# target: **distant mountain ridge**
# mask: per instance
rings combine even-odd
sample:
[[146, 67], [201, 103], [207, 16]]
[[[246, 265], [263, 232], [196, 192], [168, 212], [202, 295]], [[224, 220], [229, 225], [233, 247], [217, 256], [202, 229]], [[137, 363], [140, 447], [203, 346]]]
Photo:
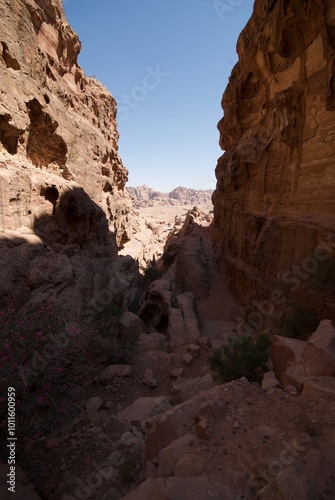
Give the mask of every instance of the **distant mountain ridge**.
[[146, 185], [143, 185], [138, 187], [127, 187], [128, 192], [134, 199], [136, 208], [156, 206], [163, 206], [170, 205], [174, 206], [189, 205], [212, 205], [212, 198], [213, 190], [198, 190], [179, 186], [168, 193], [163, 193], [155, 190]]

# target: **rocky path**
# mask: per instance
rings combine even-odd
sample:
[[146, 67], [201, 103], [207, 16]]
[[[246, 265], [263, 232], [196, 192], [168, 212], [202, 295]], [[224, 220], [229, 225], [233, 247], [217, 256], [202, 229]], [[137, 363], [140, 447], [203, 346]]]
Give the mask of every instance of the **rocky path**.
[[[56, 434], [39, 440], [27, 447], [26, 453], [45, 465], [34, 481], [41, 499], [54, 500], [86, 499], [91, 500], [176, 500], [192, 498], [199, 500], [296, 500], [335, 500], [335, 392], [328, 391], [319, 397], [303, 397], [295, 387], [280, 382], [272, 371], [265, 375], [262, 386], [245, 378], [225, 384], [213, 379], [207, 368], [208, 355], [234, 331], [235, 319], [241, 312], [219, 273], [213, 254], [208, 224], [197, 224], [179, 240], [172, 242], [177, 250], [177, 257], [164, 276], [149, 286], [141, 311], [150, 324], [149, 328], [136, 313], [125, 312], [119, 322], [124, 332], [138, 331], [138, 350], [129, 365], [108, 365], [103, 352], [88, 368], [83, 384], [85, 391], [79, 416]], [[279, 359], [281, 367], [295, 356], [289, 343], [283, 350], [280, 337], [273, 360]], [[196, 260], [187, 268], [193, 272], [181, 273], [191, 256], [201, 261], [205, 272], [200, 273]], [[328, 324], [330, 350], [335, 333]], [[29, 497], [27, 487], [23, 485], [25, 498], [39, 500], [37, 495]], [[191, 281], [195, 296], [183, 288]]]

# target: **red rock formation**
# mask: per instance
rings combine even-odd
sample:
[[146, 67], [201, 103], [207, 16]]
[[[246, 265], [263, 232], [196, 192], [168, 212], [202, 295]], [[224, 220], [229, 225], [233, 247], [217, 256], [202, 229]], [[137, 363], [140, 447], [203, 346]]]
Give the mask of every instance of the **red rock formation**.
[[[304, 285], [314, 279], [320, 268], [321, 260], [315, 259], [315, 249], [328, 241], [329, 261], [334, 258], [335, 242], [335, 187], [334, 178], [335, 132], [335, 8], [333, 0], [256, 0], [253, 14], [239, 38], [237, 45], [239, 60], [233, 70], [222, 100], [224, 118], [219, 122], [220, 144], [225, 152], [218, 162], [216, 170], [217, 186], [213, 197], [216, 237], [221, 248], [231, 286], [245, 302], [258, 298], [269, 298], [275, 284], [285, 287], [291, 278], [290, 291], [295, 291], [305, 303], [315, 305], [320, 314], [335, 315], [335, 305], [327, 303], [327, 293], [323, 290], [311, 291], [311, 287]], [[295, 279], [300, 282], [293, 286], [294, 262], [297, 266]]]
[[118, 154], [118, 134], [116, 126], [116, 102], [103, 85], [93, 78], [86, 77], [78, 64], [77, 59], [81, 46], [79, 39], [67, 22], [61, 0], [21, 0], [14, 2], [2, 2], [0, 21], [0, 186], [1, 193], [0, 210], [0, 225], [5, 229], [15, 229], [22, 226], [32, 227], [34, 219], [46, 213], [52, 214], [53, 202], [45, 196], [47, 188], [58, 189], [59, 197], [70, 188], [81, 186], [107, 215], [110, 229], [117, 230], [118, 244], [127, 236], [125, 230], [131, 208], [130, 198], [124, 191], [127, 173]]
[[70, 309], [80, 308], [104, 291], [116, 302], [122, 303], [122, 287], [112, 268], [118, 249], [132, 234], [132, 200], [124, 188], [127, 180], [127, 172], [118, 154], [118, 134], [116, 124], [116, 102], [104, 86], [95, 79], [86, 77], [77, 61], [81, 45], [79, 39], [67, 22], [61, 0], [16, 0], [15, 2], [3, 1], [0, 7], [0, 265], [0, 307], [16, 306], [32, 298], [38, 300], [45, 298], [57, 299]]

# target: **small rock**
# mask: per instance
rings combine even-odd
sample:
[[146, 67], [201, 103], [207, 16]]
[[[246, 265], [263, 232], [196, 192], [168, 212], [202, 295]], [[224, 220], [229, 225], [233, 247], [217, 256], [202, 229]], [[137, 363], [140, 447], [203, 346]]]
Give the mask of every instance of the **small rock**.
[[206, 365], [204, 365], [201, 369], [201, 375], [202, 377], [210, 373], [209, 367]]
[[114, 403], [111, 401], [109, 401], [105, 403], [105, 408], [108, 410], [110, 410], [114, 408]]
[[158, 469], [157, 464], [151, 461], [146, 464], [145, 475], [145, 477], [146, 479], [150, 477], [155, 478], [157, 477], [157, 471]]
[[203, 469], [205, 464], [205, 460], [198, 455], [188, 453], [183, 456], [178, 462], [175, 467], [174, 472], [174, 477], [196, 477], [201, 475]]
[[261, 390], [265, 392], [273, 388], [280, 387], [280, 384], [276, 376], [274, 371], [270, 371], [266, 373], [265, 372], [262, 382]]
[[194, 359], [192, 355], [188, 353], [186, 353], [182, 358], [182, 364], [188, 367], [192, 364], [193, 360]]
[[212, 346], [212, 342], [211, 338], [206, 336], [203, 336], [198, 339], [200, 346], [203, 350], [209, 350]]
[[102, 407], [104, 403], [103, 402], [102, 398], [98, 396], [90, 398], [88, 401], [87, 401], [85, 406], [87, 410], [92, 411], [99, 411]]
[[134, 436], [131, 432], [126, 432], [121, 436], [120, 441], [121, 446], [125, 448], [131, 448], [132, 453], [133, 452], [137, 451], [140, 447], [140, 440], [139, 438]]
[[100, 372], [99, 377], [100, 382], [104, 385], [107, 385], [111, 383], [115, 377], [128, 377], [132, 375], [133, 371], [132, 367], [129, 365], [115, 364], [117, 365], [111, 365], [107, 367]]
[[249, 381], [246, 377], [242, 377], [241, 376], [240, 381], [243, 385], [249, 385], [250, 382]]
[[85, 414], [87, 418], [87, 419], [91, 425], [95, 425], [99, 423], [100, 421], [100, 415], [95, 411], [90, 410], [86, 410]]
[[190, 353], [194, 358], [198, 358], [200, 355], [200, 351], [201, 349], [199, 345], [193, 344], [189, 344], [187, 348], [189, 354]]
[[182, 368], [176, 368], [170, 372], [170, 377], [176, 379], [183, 376], [184, 372], [184, 369]]
[[153, 388], [157, 387], [158, 384], [157, 379], [154, 378], [154, 373], [152, 369], [148, 368], [145, 371], [143, 381], [144, 385], [145, 383], [149, 388]]
[[297, 391], [296, 387], [295, 387], [292, 385], [287, 385], [284, 390], [292, 395], [298, 395], [298, 391]]
[[211, 434], [209, 426], [207, 420], [204, 418], [203, 418], [196, 424], [195, 428], [196, 434], [199, 438], [209, 440], [211, 436]]

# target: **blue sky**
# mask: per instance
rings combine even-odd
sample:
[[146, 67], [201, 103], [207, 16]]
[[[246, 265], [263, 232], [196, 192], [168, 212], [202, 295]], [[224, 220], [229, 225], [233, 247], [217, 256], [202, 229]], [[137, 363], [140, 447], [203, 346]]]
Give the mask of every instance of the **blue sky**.
[[236, 45], [238, 36], [250, 17], [253, 4], [251, 0], [64, 0], [67, 19], [79, 36], [83, 47], [78, 61], [88, 76], [95, 76], [106, 86], [118, 102], [119, 152], [124, 164], [129, 170], [129, 186], [146, 184], [166, 193], [179, 185], [199, 189], [215, 189], [215, 172], [216, 160], [222, 153], [218, 145], [219, 136], [216, 126], [222, 116], [221, 98], [233, 66], [237, 62]]

